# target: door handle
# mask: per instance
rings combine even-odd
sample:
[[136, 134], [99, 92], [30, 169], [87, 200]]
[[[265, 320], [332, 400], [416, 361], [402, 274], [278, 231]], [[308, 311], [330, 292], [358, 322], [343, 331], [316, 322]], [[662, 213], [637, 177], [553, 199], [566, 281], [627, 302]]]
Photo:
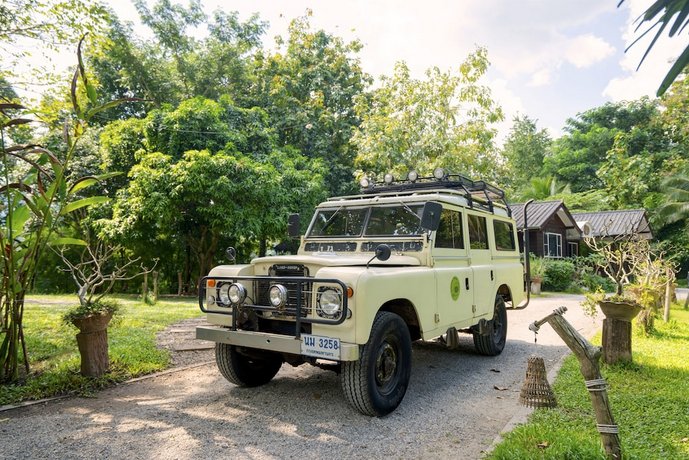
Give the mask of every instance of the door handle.
[[465, 278], [465, 286], [466, 290], [469, 290], [470, 289], [469, 284], [469, 279], [467, 278]]
[[494, 274], [493, 270], [490, 270], [490, 278], [492, 282], [494, 279]]

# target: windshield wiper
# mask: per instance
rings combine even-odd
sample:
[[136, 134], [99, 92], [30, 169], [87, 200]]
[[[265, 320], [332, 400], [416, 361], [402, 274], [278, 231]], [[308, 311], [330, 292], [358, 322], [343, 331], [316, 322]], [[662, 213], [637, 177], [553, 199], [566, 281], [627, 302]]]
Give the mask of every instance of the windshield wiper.
[[322, 227], [321, 229], [321, 233], [325, 231], [332, 223], [334, 219], [336, 216], [344, 206], [345, 205], [342, 205], [331, 215]]

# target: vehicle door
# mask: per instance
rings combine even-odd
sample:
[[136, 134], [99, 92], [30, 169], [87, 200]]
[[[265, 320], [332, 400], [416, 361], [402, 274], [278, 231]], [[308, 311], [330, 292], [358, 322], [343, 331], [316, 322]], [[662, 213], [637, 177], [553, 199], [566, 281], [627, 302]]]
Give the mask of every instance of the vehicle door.
[[471, 288], [473, 284], [473, 274], [469, 264], [469, 260], [467, 248], [465, 213], [460, 209], [447, 208], [442, 210], [439, 228], [435, 234], [433, 252], [432, 254], [436, 280], [437, 310], [439, 325], [443, 329], [454, 325], [464, 327], [460, 322], [472, 319], [473, 294]]
[[491, 317], [494, 306], [495, 292], [494, 284], [495, 274], [492, 258], [486, 216], [467, 210], [467, 222], [469, 245], [469, 254], [471, 266], [471, 270], [473, 274], [473, 284], [472, 288], [474, 317], [481, 316], [490, 313]]

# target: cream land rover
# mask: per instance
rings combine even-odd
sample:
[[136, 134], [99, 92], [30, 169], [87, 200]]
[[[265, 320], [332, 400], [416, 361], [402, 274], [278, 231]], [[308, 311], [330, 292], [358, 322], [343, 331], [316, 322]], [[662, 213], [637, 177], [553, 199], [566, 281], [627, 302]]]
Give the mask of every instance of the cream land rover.
[[[388, 175], [383, 183], [371, 184], [364, 178], [360, 195], [331, 198], [318, 206], [296, 255], [260, 257], [245, 265], [220, 265], [201, 281], [199, 303], [212, 326], [197, 327], [197, 338], [216, 342], [215, 350], [217, 365], [224, 378], [239, 386], [250, 387], [269, 383], [285, 362], [295, 366], [307, 363], [338, 371], [345, 398], [364, 415], [380, 416], [390, 413], [401, 403], [410, 380], [412, 341], [439, 338], [450, 347], [457, 346], [459, 332], [471, 333], [478, 353], [491, 356], [500, 354], [505, 346], [507, 327], [506, 303], [516, 307], [526, 298], [524, 269], [521, 262], [516, 228], [502, 191], [482, 181], [475, 181], [437, 169], [433, 177], [420, 178], [413, 171], [405, 181], [395, 181]], [[290, 218], [290, 233], [299, 228], [298, 219]]]

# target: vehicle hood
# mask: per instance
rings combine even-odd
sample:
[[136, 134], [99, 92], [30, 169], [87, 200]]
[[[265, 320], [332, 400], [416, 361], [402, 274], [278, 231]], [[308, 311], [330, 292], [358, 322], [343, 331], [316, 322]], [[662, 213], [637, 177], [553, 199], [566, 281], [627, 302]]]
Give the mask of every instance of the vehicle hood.
[[[352, 254], [330, 253], [316, 253], [311, 255], [270, 256], [261, 258], [254, 259], [251, 264], [256, 265], [291, 264], [301, 264], [309, 266], [317, 266], [321, 267], [330, 266], [365, 266], [371, 258], [373, 254]], [[375, 259], [371, 261], [370, 266], [417, 266], [421, 264], [417, 258], [409, 256], [393, 254], [387, 261], [382, 261]]]

